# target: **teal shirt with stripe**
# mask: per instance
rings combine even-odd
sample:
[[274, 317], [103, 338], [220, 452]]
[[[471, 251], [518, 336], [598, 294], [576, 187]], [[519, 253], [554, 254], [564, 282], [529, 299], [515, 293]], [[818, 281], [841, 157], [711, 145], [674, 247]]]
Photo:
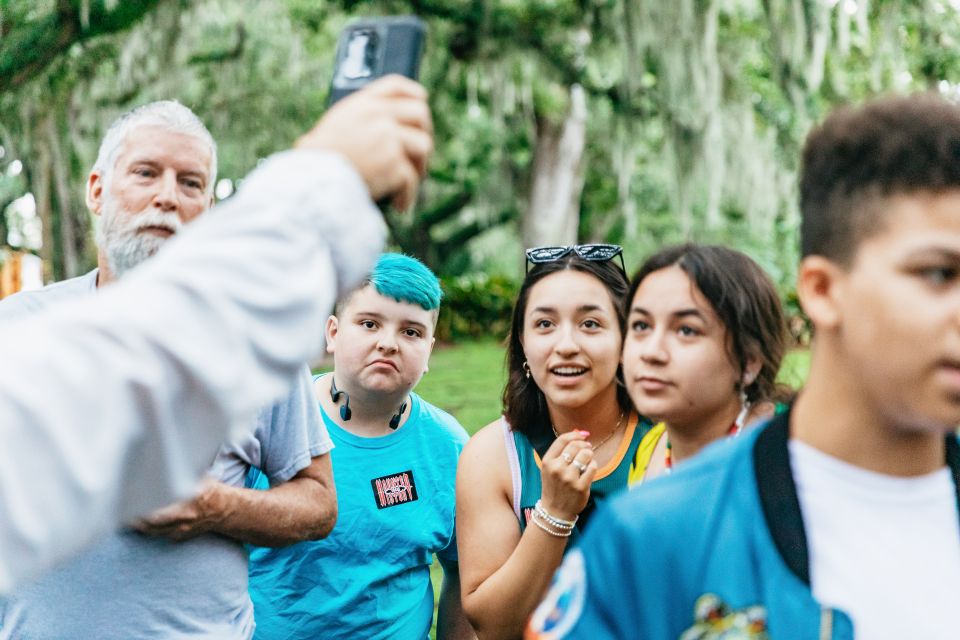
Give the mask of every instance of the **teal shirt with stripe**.
[[[536, 452], [526, 435], [516, 430], [511, 430], [517, 453], [521, 479], [520, 516], [519, 524], [521, 533], [525, 530], [534, 507], [542, 492], [541, 474]], [[626, 488], [630, 466], [642, 438], [653, 425], [645, 419], [638, 418], [626, 450], [615, 469], [607, 475], [594, 481], [591, 485], [591, 499], [598, 508], [610, 496]], [[579, 521], [570, 541], [575, 541], [582, 528]], [[618, 451], [622, 445], [624, 436], [618, 442]], [[567, 548], [572, 548], [572, 543]]]

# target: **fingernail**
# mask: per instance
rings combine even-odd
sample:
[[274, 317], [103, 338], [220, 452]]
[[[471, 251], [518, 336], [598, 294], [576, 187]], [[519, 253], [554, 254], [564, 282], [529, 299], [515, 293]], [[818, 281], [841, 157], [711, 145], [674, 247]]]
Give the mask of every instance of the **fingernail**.
[[578, 433], [585, 437], [589, 437], [590, 433], [589, 431], [583, 430], [578, 430]]

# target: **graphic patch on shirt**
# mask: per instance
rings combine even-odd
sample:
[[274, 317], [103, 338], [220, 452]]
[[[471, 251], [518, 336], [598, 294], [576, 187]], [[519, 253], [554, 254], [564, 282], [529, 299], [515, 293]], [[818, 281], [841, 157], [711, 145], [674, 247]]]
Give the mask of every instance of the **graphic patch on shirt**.
[[416, 501], [418, 497], [412, 470], [400, 472], [371, 480], [374, 496], [379, 509], [385, 508]]
[[704, 594], [698, 598], [694, 606], [695, 624], [680, 636], [680, 640], [715, 640], [733, 638], [748, 640], [768, 640], [765, 608], [758, 605], [750, 606], [734, 611], [715, 594]]
[[567, 554], [544, 600], [532, 615], [524, 636], [526, 640], [551, 640], [565, 637], [575, 626], [583, 611], [586, 593], [586, 576], [583, 554], [576, 547]]

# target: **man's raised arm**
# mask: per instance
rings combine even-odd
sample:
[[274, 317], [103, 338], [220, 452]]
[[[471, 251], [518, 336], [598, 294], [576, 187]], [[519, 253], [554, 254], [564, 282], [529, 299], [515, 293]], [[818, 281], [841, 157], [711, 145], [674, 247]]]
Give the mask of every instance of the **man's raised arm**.
[[272, 157], [246, 179], [238, 194], [186, 229], [152, 260], [98, 296], [57, 307], [26, 320], [0, 324], [0, 593], [87, 545], [100, 533], [189, 493], [231, 429], [249, 424], [256, 409], [283, 394], [301, 364], [320, 352], [322, 322], [338, 294], [359, 281], [373, 263], [385, 239], [384, 223], [371, 201], [389, 197], [404, 208], [412, 202], [432, 148], [432, 128], [424, 90], [415, 83], [391, 76], [338, 103], [291, 151]]

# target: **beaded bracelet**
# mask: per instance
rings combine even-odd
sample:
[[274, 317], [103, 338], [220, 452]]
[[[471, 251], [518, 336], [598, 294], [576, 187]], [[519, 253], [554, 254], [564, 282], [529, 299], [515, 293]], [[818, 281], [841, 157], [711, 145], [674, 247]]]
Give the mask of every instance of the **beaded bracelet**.
[[541, 500], [538, 499], [534, 507], [534, 512], [541, 516], [547, 522], [559, 529], [565, 530], [569, 530], [573, 529], [579, 517], [578, 515], [571, 521], [563, 520], [552, 515], [542, 506]]
[[565, 521], [559, 521], [543, 510], [538, 510], [534, 509], [533, 513], [545, 522], [549, 524], [556, 529], [563, 531], [571, 531], [575, 528], [573, 524], [564, 524]]
[[538, 514], [541, 518], [555, 527], [562, 530], [572, 530], [576, 523], [578, 516], [571, 521], [564, 520], [556, 517], [545, 510], [539, 500], [535, 505], [534, 512]]
[[540, 521], [540, 517], [538, 512], [534, 511], [532, 514], [531, 521], [538, 527], [550, 535], [556, 537], [566, 538], [572, 536], [572, 529], [559, 532], [551, 529]]

